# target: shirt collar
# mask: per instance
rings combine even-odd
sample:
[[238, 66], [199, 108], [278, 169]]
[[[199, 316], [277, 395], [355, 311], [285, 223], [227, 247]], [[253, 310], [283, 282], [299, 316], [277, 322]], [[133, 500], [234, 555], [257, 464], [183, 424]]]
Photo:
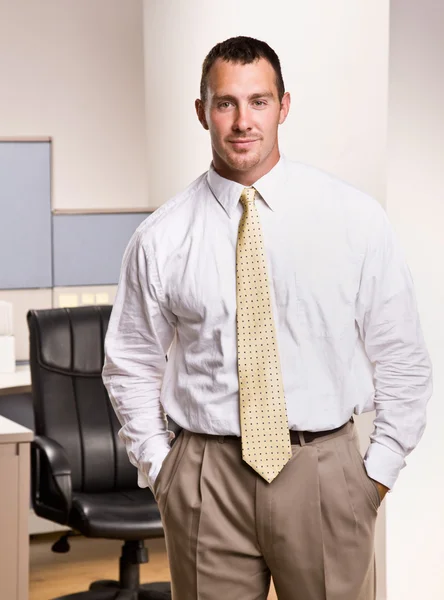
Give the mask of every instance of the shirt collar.
[[[281, 155], [280, 159], [276, 165], [267, 173], [253, 184], [259, 195], [273, 211], [279, 209], [279, 205], [283, 196], [287, 174], [286, 164], [287, 160]], [[240, 198], [241, 193], [245, 186], [234, 181], [223, 178], [216, 171], [211, 163], [207, 176], [207, 182], [214, 196], [222, 206], [230, 218], [232, 217]]]

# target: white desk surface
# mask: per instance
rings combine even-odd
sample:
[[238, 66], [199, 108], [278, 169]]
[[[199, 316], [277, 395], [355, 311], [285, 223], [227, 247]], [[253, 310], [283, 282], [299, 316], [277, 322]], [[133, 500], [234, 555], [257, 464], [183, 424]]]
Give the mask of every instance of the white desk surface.
[[29, 365], [24, 365], [22, 366], [17, 366], [15, 373], [0, 373], [0, 393], [4, 394], [10, 392], [12, 393], [20, 391], [30, 391], [31, 387], [31, 377]]
[[0, 444], [5, 443], [29, 442], [33, 440], [34, 435], [32, 431], [0, 415]]

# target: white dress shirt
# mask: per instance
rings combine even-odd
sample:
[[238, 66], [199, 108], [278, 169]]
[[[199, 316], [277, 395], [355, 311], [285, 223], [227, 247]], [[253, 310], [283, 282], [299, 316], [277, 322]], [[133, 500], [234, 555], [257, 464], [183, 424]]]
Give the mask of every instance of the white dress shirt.
[[[422, 335], [410, 271], [386, 215], [376, 200], [322, 171], [281, 157], [277, 165], [254, 184], [266, 251], [272, 301], [290, 429], [317, 431], [339, 427], [355, 414], [376, 409], [375, 426], [365, 460], [368, 475], [391, 489], [407, 455], [417, 444], [425, 427], [426, 404], [432, 392], [431, 366]], [[180, 426], [193, 432], [240, 435], [236, 332], [236, 243], [242, 208], [239, 200], [243, 185], [223, 178], [211, 169], [149, 216], [138, 228], [125, 251], [118, 290], [106, 338], [103, 379], [122, 427], [120, 433], [132, 463], [139, 468], [139, 485], [152, 487], [170, 446], [164, 411]]]

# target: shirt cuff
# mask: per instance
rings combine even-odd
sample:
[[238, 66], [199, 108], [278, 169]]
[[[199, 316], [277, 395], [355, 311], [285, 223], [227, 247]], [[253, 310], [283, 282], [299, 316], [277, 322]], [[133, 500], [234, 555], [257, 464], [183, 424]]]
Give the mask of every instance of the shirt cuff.
[[139, 461], [138, 474], [138, 486], [142, 488], [149, 487], [154, 494], [154, 484], [164, 461], [171, 449], [170, 445], [168, 445], [152, 455], [147, 456], [143, 453]]
[[376, 442], [372, 442], [367, 451], [364, 462], [367, 473], [369, 477], [391, 489], [392, 489], [396, 481], [401, 470], [406, 465], [404, 458], [401, 454], [395, 452], [383, 444]]

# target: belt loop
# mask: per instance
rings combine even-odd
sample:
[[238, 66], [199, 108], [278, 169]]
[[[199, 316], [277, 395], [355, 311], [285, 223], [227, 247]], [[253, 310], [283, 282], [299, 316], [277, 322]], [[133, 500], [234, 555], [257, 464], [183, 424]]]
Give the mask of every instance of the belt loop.
[[224, 443], [224, 436], [222, 435], [220, 436], [218, 436], [218, 442], [222, 444]]
[[302, 431], [297, 431], [301, 447], [305, 446], [306, 444], [304, 434]]

